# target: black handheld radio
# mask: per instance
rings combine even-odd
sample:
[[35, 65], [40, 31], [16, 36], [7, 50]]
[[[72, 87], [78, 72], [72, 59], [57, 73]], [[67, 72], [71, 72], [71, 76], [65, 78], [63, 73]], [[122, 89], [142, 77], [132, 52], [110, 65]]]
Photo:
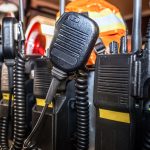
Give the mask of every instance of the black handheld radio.
[[[97, 110], [96, 133], [96, 150], [108, 150], [112, 149], [117, 150], [140, 150], [141, 148], [142, 134], [141, 134], [143, 106], [144, 100], [149, 96], [145, 92], [149, 86], [148, 81], [150, 77], [149, 66], [149, 57], [150, 59], [149, 51], [149, 47], [141, 51], [141, 8], [142, 4], [141, 0], [134, 0], [134, 17], [133, 26], [132, 49], [132, 53], [127, 55], [127, 47], [120, 50], [121, 54], [102, 55], [98, 55], [96, 65], [95, 85], [94, 98], [94, 102]], [[121, 46], [126, 45], [126, 39], [124, 38], [124, 45], [121, 41]], [[146, 45], [149, 45], [149, 40]]]
[[38, 121], [33, 130], [27, 139], [24, 144], [24, 149], [28, 148], [32, 146], [33, 146], [30, 142], [30, 141], [41, 123], [45, 113], [49, 105], [53, 99], [56, 93], [57, 89], [60, 84], [60, 82], [64, 80], [68, 77], [69, 73], [74, 72], [79, 69], [83, 67], [86, 63], [94, 46], [98, 36], [98, 27], [96, 23], [92, 20], [80, 14], [71, 12], [72, 13], [64, 13], [61, 18], [57, 21], [56, 25], [54, 39], [53, 37], [52, 43], [49, 50], [49, 56], [54, 67], [52, 69], [52, 79], [46, 98], [46, 104], [40, 116]]

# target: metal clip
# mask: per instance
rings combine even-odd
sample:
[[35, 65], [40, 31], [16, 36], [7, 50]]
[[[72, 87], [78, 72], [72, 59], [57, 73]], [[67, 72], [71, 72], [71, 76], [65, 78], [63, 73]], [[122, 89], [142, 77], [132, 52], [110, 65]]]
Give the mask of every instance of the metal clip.
[[19, 37], [18, 36], [19, 34], [18, 23], [15, 23], [14, 26], [14, 37], [15, 41], [18, 41]]
[[19, 31], [20, 36], [19, 34], [19, 36], [21, 41], [25, 41], [25, 38], [23, 29], [23, 25], [21, 21], [19, 21], [18, 25]]
[[95, 52], [99, 55], [104, 53], [106, 48], [103, 43], [101, 39], [99, 38], [98, 38], [94, 48]]

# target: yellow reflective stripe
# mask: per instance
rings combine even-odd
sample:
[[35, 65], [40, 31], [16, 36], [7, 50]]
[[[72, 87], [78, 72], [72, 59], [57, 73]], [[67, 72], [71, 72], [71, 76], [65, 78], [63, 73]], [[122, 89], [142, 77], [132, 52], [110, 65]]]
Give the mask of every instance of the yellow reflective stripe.
[[123, 20], [123, 19], [120, 13], [116, 13], [116, 16], [122, 20]]
[[122, 17], [120, 13], [116, 13], [116, 16], [119, 18], [123, 25], [124, 24], [126, 28], [125, 22]]
[[121, 16], [122, 15], [116, 14], [118, 15], [111, 13], [108, 15], [103, 15], [103, 12], [101, 15], [101, 11], [98, 15], [98, 13], [95, 13], [89, 12], [89, 17], [93, 19], [95, 21], [96, 21], [100, 29], [100, 32], [104, 32], [112, 30], [122, 29], [125, 30], [126, 28], [125, 24]]
[[111, 25], [103, 26], [99, 26], [101, 32], [107, 32], [111, 30], [119, 30], [120, 29], [125, 30], [126, 29], [124, 25], [120, 23]]
[[109, 15], [113, 13], [112, 12], [111, 10], [107, 8], [108, 9], [105, 9], [99, 12], [90, 12], [89, 10], [88, 14], [89, 12], [89, 17], [93, 19], [96, 18], [104, 17]]
[[118, 112], [116, 111], [112, 111], [104, 109], [99, 109], [99, 117], [105, 119], [114, 121], [126, 123], [130, 124], [130, 117], [129, 113]]
[[[7, 100], [7, 101], [10, 100], [10, 93], [2, 93], [2, 99]], [[12, 94], [12, 100], [14, 100], [14, 96]]]
[[[41, 106], [44, 107], [45, 105], [45, 101], [47, 100], [44, 99], [36, 98], [36, 102], [37, 106]], [[52, 103], [48, 106], [51, 108], [53, 108], [53, 104]]]
[[[100, 12], [98, 17], [96, 14], [97, 17], [95, 17], [95, 13], [88, 13], [90, 18], [91, 18], [96, 21], [98, 22], [96, 23], [102, 24], [106, 24], [119, 23], [123, 23], [125, 25], [121, 16], [122, 15], [117, 14], [117, 15], [113, 13], [111, 13], [108, 15], [103, 15], [102, 13], [102, 16]], [[104, 21], [105, 22], [100, 22], [100, 21]]]

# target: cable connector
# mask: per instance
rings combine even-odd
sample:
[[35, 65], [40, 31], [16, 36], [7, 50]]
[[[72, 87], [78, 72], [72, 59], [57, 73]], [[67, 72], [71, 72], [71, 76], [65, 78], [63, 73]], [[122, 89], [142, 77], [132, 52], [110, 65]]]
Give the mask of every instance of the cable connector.
[[55, 95], [57, 91], [58, 87], [62, 81], [66, 79], [67, 77], [67, 73], [63, 72], [63, 71], [58, 69], [58, 68], [53, 67], [52, 72], [52, 76], [53, 76], [48, 92], [46, 98], [46, 104], [48, 104], [48, 105], [52, 102], [53, 98]]
[[23, 25], [21, 21], [19, 21], [18, 25], [19, 31], [20, 42], [21, 41], [25, 41], [25, 37], [23, 27]]

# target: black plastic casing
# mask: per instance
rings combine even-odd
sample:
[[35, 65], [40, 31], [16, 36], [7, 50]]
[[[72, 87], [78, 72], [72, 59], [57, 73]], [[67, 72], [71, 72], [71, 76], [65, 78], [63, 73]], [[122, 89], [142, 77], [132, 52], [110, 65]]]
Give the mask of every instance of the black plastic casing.
[[146, 49], [140, 54], [142, 55], [138, 58], [137, 62], [138, 66], [138, 72], [137, 77], [138, 75], [137, 82], [138, 80], [137, 89], [135, 93], [134, 91], [134, 95], [141, 99], [149, 99], [150, 94], [149, 93], [150, 77], [150, 51]]
[[51, 77], [52, 79], [51, 73], [52, 65], [50, 61], [46, 59], [42, 59], [40, 58], [35, 61], [34, 72], [34, 94], [36, 98], [41, 98], [45, 99], [51, 82]]
[[129, 103], [131, 98], [132, 80], [131, 82], [132, 76], [131, 78], [132, 73], [133, 63], [133, 59], [132, 55], [99, 55], [97, 58], [96, 66], [95, 83], [95, 102], [96, 106], [100, 106], [102, 109], [103, 107], [108, 109], [111, 108], [111, 109], [125, 112], [127, 113], [131, 106]]
[[[49, 108], [46, 113], [43, 121], [38, 131], [35, 135], [34, 137], [34, 141], [36, 141], [37, 145], [36, 145], [39, 149], [46, 150], [76, 150], [76, 148], [74, 145], [75, 136], [74, 135], [76, 127], [76, 111], [73, 107], [75, 103], [75, 83], [76, 82], [73, 81], [69, 82], [67, 88], [65, 96], [64, 94], [60, 96], [55, 96], [56, 100], [53, 108]], [[32, 117], [32, 125], [34, 126], [36, 123], [41, 113], [42, 109], [42, 107], [36, 106], [33, 108]]]
[[16, 19], [11, 17], [6, 17], [3, 19], [2, 26], [2, 46], [4, 59], [13, 59], [15, 58], [16, 50], [15, 34], [15, 30], [14, 26], [16, 22]]
[[55, 30], [55, 34], [50, 47], [50, 53], [49, 51], [50, 58], [54, 66], [67, 73], [72, 72], [84, 66], [86, 63], [94, 47], [99, 34], [99, 30], [98, 26], [94, 21], [87, 17], [78, 13], [70, 12], [68, 13], [64, 13], [64, 15], [57, 21]]
[[[96, 116], [96, 146], [95, 150], [134, 150], [139, 148], [138, 138], [140, 137], [138, 132], [141, 131], [139, 122], [140, 118], [140, 105], [136, 108], [136, 98], [138, 74], [139, 71], [135, 55], [126, 54], [124, 55], [120, 54], [120, 55], [115, 54], [113, 55], [98, 55], [96, 64], [94, 94], [94, 101], [96, 108], [97, 115]], [[115, 121], [117, 120], [112, 120], [105, 118], [101, 118], [99, 110], [102, 109], [117, 112], [125, 113], [129, 114], [130, 119], [130, 123]]]

